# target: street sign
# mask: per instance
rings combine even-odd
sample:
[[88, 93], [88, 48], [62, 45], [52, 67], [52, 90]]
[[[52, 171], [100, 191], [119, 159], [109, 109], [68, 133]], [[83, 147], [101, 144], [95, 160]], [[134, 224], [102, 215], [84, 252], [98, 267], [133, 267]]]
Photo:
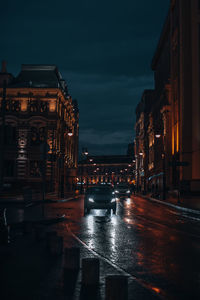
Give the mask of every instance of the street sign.
[[183, 161], [171, 161], [170, 163], [169, 161], [169, 166], [175, 167], [178, 166], [189, 166], [189, 162]]

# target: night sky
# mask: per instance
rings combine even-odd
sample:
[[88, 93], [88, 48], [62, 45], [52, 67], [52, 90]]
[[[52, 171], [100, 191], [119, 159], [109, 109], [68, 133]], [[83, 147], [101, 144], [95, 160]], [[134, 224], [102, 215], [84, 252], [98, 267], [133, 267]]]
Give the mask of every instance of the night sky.
[[169, 6], [169, 0], [126, 0], [122, 1], [114, 0], [82, 0], [57, 0], [23, 1], [10, 0], [1, 2], [0, 17], [0, 60], [7, 60], [7, 71], [16, 75], [20, 72], [21, 64], [56, 64], [68, 85], [69, 92], [73, 98], [78, 100], [80, 112], [80, 147], [85, 146], [91, 154], [126, 154], [127, 144], [133, 142], [134, 136], [135, 108], [140, 99], [144, 89], [153, 88], [153, 73], [150, 66], [151, 62]]

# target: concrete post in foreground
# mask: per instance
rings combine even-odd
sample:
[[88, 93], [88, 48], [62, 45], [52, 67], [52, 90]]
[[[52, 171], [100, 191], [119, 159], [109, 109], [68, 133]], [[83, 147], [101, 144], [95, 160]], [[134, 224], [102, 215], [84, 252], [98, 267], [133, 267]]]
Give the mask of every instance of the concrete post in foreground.
[[73, 247], [69, 248], [65, 248], [64, 255], [65, 255], [64, 260], [64, 267], [65, 269], [74, 270], [79, 270], [80, 268], [80, 248], [78, 247]]
[[82, 285], [85, 286], [95, 286], [99, 285], [99, 268], [100, 262], [99, 264], [99, 259], [95, 258], [85, 258], [83, 259], [82, 260]]
[[128, 300], [128, 277], [123, 275], [110, 275], [106, 277], [105, 292], [105, 300]]

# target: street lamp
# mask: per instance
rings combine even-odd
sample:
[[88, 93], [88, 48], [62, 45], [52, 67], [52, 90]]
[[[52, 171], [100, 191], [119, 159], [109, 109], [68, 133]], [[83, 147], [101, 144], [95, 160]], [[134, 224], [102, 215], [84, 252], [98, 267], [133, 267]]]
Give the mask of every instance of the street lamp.
[[81, 157], [81, 185], [80, 194], [83, 194], [83, 161], [87, 156], [89, 154], [87, 150], [87, 148], [82, 148]]

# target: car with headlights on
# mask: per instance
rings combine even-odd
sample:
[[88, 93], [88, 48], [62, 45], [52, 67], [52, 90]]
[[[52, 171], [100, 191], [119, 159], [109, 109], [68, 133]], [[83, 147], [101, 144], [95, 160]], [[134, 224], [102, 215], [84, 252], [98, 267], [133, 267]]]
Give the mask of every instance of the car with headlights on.
[[89, 187], [86, 191], [84, 201], [84, 215], [90, 212], [91, 209], [108, 209], [109, 213], [110, 212], [112, 208], [113, 212], [114, 215], [116, 212], [116, 200], [114, 190], [109, 186], [92, 186], [94, 187]]
[[130, 197], [131, 193], [131, 190], [128, 184], [124, 183], [120, 183], [116, 185], [114, 189], [115, 194], [117, 198], [123, 198]]

